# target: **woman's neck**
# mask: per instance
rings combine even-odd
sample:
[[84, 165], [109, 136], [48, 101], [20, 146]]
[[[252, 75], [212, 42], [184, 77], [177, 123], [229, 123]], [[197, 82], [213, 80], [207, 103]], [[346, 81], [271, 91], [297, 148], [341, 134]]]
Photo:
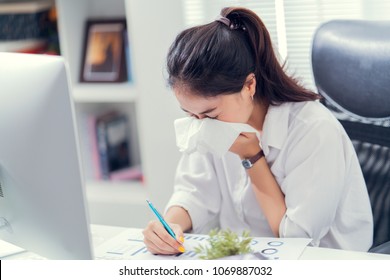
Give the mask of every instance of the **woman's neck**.
[[249, 120], [248, 119], [248, 124], [250, 125], [259, 131], [262, 131], [263, 125], [268, 108], [269, 107], [268, 104], [267, 104], [263, 102], [256, 102], [254, 106], [252, 114]]

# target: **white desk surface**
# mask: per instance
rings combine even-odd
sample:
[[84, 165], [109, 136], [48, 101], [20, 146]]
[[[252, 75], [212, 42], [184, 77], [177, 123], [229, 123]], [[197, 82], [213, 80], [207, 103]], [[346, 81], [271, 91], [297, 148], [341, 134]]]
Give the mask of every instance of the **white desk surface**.
[[[369, 253], [364, 252], [350, 251], [341, 250], [324, 248], [312, 247], [307, 246], [305, 249], [299, 259], [304, 260], [390, 260], [390, 255]], [[91, 225], [92, 243], [94, 248], [95, 248], [111, 238], [127, 229], [122, 227], [117, 227], [102, 225]], [[33, 253], [25, 252], [14, 255], [15, 256], [10, 257], [5, 257], [2, 259], [24, 259], [35, 258]], [[0, 241], [0, 254], [2, 248], [1, 239]]]
[[[354, 251], [347, 251], [343, 250], [313, 247], [307, 246], [300, 258], [302, 260], [390, 260], [390, 255], [382, 254], [378, 254], [362, 252]], [[94, 247], [95, 247], [124, 230], [125, 228], [100, 225], [92, 225], [91, 229], [93, 238], [93, 243]]]

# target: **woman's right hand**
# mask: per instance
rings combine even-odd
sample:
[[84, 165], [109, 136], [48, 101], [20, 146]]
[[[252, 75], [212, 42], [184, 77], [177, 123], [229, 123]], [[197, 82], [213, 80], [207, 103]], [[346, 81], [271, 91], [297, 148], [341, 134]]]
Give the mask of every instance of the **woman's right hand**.
[[161, 223], [157, 219], [149, 222], [147, 226], [143, 231], [144, 238], [144, 242], [148, 250], [153, 254], [159, 254], [170, 255], [179, 253], [183, 253], [185, 250], [183, 244], [184, 240], [182, 228], [177, 224], [169, 223], [169, 225], [172, 229], [176, 236], [176, 240], [169, 234]]

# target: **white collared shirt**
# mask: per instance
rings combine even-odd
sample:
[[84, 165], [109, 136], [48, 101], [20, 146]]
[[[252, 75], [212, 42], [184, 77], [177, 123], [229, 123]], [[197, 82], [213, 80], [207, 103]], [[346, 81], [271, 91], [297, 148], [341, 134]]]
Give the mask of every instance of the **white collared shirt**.
[[[268, 164], [284, 195], [287, 210], [279, 226], [279, 237], [305, 237], [313, 239], [312, 244], [314, 246], [366, 251], [371, 247], [373, 235], [373, 219], [367, 190], [357, 157], [352, 144], [342, 126], [324, 106], [316, 101], [294, 103], [285, 103], [279, 106], [270, 106], [264, 122], [261, 143]], [[272, 236], [271, 230], [253, 192], [250, 179], [242, 165], [239, 156], [229, 152], [220, 159], [212, 155], [195, 152], [191, 154], [183, 154], [177, 168], [174, 192], [166, 208], [177, 205], [187, 210], [192, 220], [193, 231], [197, 233], [207, 233], [213, 227], [227, 228], [239, 232], [250, 230], [252, 236]]]

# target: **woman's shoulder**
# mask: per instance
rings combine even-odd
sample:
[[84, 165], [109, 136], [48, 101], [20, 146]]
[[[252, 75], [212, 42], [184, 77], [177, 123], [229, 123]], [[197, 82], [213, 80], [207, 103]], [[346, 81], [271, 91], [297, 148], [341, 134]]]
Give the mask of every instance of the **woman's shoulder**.
[[335, 116], [331, 112], [331, 111], [318, 101], [307, 101], [303, 102], [290, 102], [285, 104], [289, 107], [290, 114], [290, 118], [295, 120], [299, 122], [304, 122], [309, 124], [311, 123], [324, 122], [328, 122], [337, 124], [339, 123]]
[[[318, 101], [304, 101], [306, 102], [290, 103], [286, 103], [284, 104], [286, 112], [288, 112], [288, 118], [286, 126], [286, 141], [292, 141], [289, 143], [297, 143], [302, 141], [308, 143], [317, 143], [317, 144], [329, 142], [336, 143], [344, 143], [343, 139], [347, 139], [347, 135], [342, 125], [332, 113], [331, 111]], [[324, 139], [328, 139], [325, 141], [321, 141]]]
[[274, 127], [278, 127], [279, 132], [282, 130], [286, 132], [293, 130], [296, 128], [302, 129], [320, 125], [327, 126], [332, 126], [339, 129], [341, 124], [339, 122], [331, 112], [322, 104], [318, 101], [305, 101], [301, 102], [285, 102], [281, 104], [269, 106], [264, 125], [262, 130], [274, 130]]
[[303, 102], [289, 102], [282, 104], [278, 110], [284, 115], [285, 125], [286, 129], [290, 132], [298, 130], [302, 133], [306, 133], [314, 129], [320, 133], [329, 133], [332, 131], [337, 134], [343, 133], [343, 130], [341, 124], [328, 108], [318, 101], [305, 101]]

